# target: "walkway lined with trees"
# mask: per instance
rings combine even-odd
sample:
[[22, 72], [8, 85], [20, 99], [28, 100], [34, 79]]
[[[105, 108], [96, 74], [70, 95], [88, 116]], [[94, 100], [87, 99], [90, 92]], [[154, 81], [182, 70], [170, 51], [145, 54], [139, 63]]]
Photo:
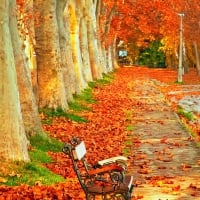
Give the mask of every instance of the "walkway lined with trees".
[[[102, 75], [112, 71], [119, 67], [117, 63], [118, 49], [123, 48], [128, 52], [128, 58], [131, 63], [138, 62], [140, 52], [151, 52], [150, 54], [143, 57], [143, 63], [149, 63], [153, 66], [158, 64], [170, 68], [177, 68], [178, 63], [179, 41], [179, 18], [178, 13], [185, 12], [183, 21], [184, 29], [184, 40], [183, 59], [186, 73], [190, 67], [195, 65], [199, 73], [199, 53], [198, 49], [199, 41], [199, 1], [195, 0], [189, 1], [141, 1], [105, 0], [94, 1], [90, 0], [80, 1], [76, 0], [52, 1], [32, 0], [27, 1], [23, 0], [2, 0], [0, 10], [0, 20], [2, 25], [0, 30], [1, 42], [0, 48], [1, 56], [1, 97], [0, 102], [1, 108], [6, 112], [2, 112], [0, 118], [3, 125], [0, 130], [2, 140], [0, 141], [2, 157], [11, 160], [18, 160], [29, 161], [28, 149], [30, 137], [36, 134], [40, 134], [45, 135], [42, 129], [39, 113], [41, 109], [61, 109], [66, 112], [69, 108], [69, 103], [73, 101], [74, 95], [80, 94], [87, 86], [90, 81], [96, 80], [102, 78]], [[162, 46], [158, 49], [163, 52], [165, 56], [165, 61], [163, 61], [163, 56], [154, 56], [154, 51], [144, 51], [146, 48], [151, 46], [153, 42], [159, 42]], [[149, 60], [149, 56], [155, 59]], [[13, 154], [13, 146], [16, 150]]]
[[[168, 69], [178, 70], [179, 52], [183, 52], [183, 69], [180, 70], [185, 74], [195, 67], [197, 74], [200, 75], [199, 46], [199, 32], [200, 6], [198, 0], [170, 1], [172, 0], [162, 1], [156, 0], [152, 2], [147, 0], [64, 0], [60, 1], [54, 0], [0, 0], [0, 94], [0, 125], [0, 161], [20, 161], [33, 164], [30, 151], [33, 147], [32, 142], [35, 138], [44, 138], [48, 140], [49, 136], [42, 123], [46, 113], [67, 115], [76, 97], [83, 93], [96, 81], [100, 80], [106, 75], [123, 66], [118, 66], [118, 49], [126, 50], [128, 63], [133, 64], [137, 63], [148, 64], [153, 68], [159, 65]], [[183, 34], [183, 49], [179, 49], [180, 30]], [[180, 13], [184, 13], [183, 22], [183, 29], [180, 29]], [[99, 127], [101, 133], [108, 127]], [[169, 76], [166, 71], [165, 77]], [[110, 98], [109, 94], [106, 98]]]

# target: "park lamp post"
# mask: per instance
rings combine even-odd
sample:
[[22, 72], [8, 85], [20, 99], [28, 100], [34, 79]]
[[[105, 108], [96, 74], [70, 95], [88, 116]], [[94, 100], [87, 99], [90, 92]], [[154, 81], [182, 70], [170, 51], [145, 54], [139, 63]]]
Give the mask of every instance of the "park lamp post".
[[183, 68], [182, 63], [183, 65], [183, 19], [184, 13], [180, 13], [178, 14], [180, 17], [180, 38], [179, 51], [179, 55], [178, 70], [178, 83], [182, 83]]

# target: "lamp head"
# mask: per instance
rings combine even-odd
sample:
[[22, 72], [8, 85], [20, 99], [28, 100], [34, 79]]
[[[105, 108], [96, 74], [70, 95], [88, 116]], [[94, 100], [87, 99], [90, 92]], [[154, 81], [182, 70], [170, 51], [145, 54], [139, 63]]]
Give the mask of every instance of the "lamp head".
[[186, 14], [183, 13], [178, 13], [179, 16], [182, 17]]

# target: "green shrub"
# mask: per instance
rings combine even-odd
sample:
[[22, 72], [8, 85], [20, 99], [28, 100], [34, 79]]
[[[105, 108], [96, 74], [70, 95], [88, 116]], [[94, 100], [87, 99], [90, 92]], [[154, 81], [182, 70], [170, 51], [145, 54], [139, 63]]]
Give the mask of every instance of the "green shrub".
[[165, 55], [163, 51], [161, 49], [162, 45], [160, 41], [153, 41], [150, 45], [149, 47], [140, 50], [139, 60], [138, 61], [139, 65], [143, 65], [155, 68], [160, 67], [160, 68], [164, 68], [165, 66]]

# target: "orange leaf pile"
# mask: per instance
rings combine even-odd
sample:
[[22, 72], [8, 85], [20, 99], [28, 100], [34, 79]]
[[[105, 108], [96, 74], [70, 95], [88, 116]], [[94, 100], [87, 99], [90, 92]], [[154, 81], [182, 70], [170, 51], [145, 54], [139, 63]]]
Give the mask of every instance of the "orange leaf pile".
[[[136, 99], [128, 98], [133, 89], [132, 81], [137, 77], [143, 76], [148, 78], [150, 77], [161, 82], [170, 83], [175, 82], [177, 73], [172, 70], [149, 69], [144, 67], [134, 67], [132, 68], [120, 68], [115, 76], [115, 80], [110, 84], [102, 88], [100, 87], [96, 87], [93, 92], [94, 97], [98, 103], [91, 105], [92, 111], [86, 111], [78, 113], [82, 116], [88, 119], [89, 123], [79, 123], [70, 121], [64, 118], [54, 118], [52, 125], [43, 125], [44, 130], [48, 131], [50, 135], [64, 142], [68, 142], [72, 136], [77, 136], [86, 142], [87, 154], [87, 160], [92, 164], [99, 160], [122, 154], [123, 150], [126, 146], [125, 142], [128, 138], [128, 132], [125, 127], [132, 122], [131, 119], [127, 120], [127, 111], [130, 111], [134, 114], [135, 109], [146, 109], [145, 104], [138, 103]], [[66, 183], [49, 186], [43, 186], [39, 185], [35, 186], [30, 186], [24, 185], [16, 187], [12, 187], [0, 186], [0, 200], [7, 199], [17, 200], [18, 199], [58, 199], [69, 200], [67, 199], [81, 200], [85, 199], [83, 192], [79, 184], [73, 171], [70, 159], [62, 153], [55, 153], [49, 152], [49, 155], [53, 158], [54, 162], [46, 164], [47, 167], [55, 173], [61, 175], [67, 179]], [[169, 149], [163, 149], [163, 151], [155, 153], [156, 158], [165, 162], [171, 161], [174, 155], [170, 153]], [[158, 186], [162, 184], [173, 184], [172, 180], [165, 177], [157, 177], [155, 181], [155, 178], [148, 181]], [[148, 160], [141, 163], [138, 170], [138, 173], [146, 175], [152, 171], [148, 166]], [[184, 76], [184, 82], [191, 84], [200, 83], [200, 78], [194, 75], [194, 72], [190, 78], [189, 74]], [[159, 86], [160, 90], [165, 93], [166, 97], [170, 99], [169, 91], [173, 91], [177, 88], [173, 85]], [[181, 146], [181, 143], [176, 142], [172, 143], [168, 142], [167, 137], [163, 137], [160, 141], [161, 143], [168, 144], [173, 148]], [[129, 157], [131, 162], [135, 159], [140, 161], [146, 158], [146, 154], [135, 155], [131, 153]], [[141, 144], [140, 138], [134, 138], [133, 136], [132, 141], [134, 146], [139, 146]], [[172, 192], [180, 192], [180, 185], [172, 187]], [[181, 170], [189, 170], [190, 166], [185, 164], [181, 165]], [[143, 199], [142, 195], [134, 196], [133, 199]], [[166, 169], [166, 166], [160, 166], [160, 169]], [[158, 123], [163, 124], [164, 122], [158, 120]], [[180, 96], [176, 96], [177, 99], [182, 97]], [[194, 130], [199, 131], [199, 127]], [[200, 165], [200, 161], [198, 161], [197, 165]], [[131, 148], [130, 144], [126, 147]], [[174, 133], [177, 135], [180, 133]]]

